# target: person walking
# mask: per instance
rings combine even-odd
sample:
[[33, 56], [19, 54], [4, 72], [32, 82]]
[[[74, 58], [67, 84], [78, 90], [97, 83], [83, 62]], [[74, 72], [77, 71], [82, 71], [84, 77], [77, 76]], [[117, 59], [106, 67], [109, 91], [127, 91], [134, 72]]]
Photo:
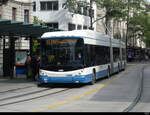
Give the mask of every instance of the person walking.
[[31, 63], [31, 59], [30, 55], [28, 55], [25, 63], [26, 69], [26, 75], [27, 79], [28, 79], [32, 77], [32, 70]]
[[40, 57], [38, 56], [36, 56], [32, 58], [32, 77], [34, 81], [36, 81], [39, 75], [40, 61]]
[[36, 59], [36, 72], [35, 79], [37, 80], [39, 76], [40, 63], [40, 58], [41, 60], [40, 56], [37, 56]]

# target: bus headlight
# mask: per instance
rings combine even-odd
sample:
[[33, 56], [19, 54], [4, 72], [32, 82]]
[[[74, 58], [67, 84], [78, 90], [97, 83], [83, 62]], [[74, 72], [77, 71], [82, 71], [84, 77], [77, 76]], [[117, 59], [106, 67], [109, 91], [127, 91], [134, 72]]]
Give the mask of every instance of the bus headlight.
[[45, 76], [45, 73], [42, 71], [40, 71], [40, 75], [43, 76]]

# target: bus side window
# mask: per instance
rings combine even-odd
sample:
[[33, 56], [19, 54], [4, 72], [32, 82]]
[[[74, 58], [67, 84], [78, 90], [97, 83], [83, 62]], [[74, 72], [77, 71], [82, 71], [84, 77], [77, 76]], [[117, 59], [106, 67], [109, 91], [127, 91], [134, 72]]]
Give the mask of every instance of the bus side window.
[[85, 63], [87, 67], [90, 67], [91, 65], [91, 50], [90, 45], [85, 45]]

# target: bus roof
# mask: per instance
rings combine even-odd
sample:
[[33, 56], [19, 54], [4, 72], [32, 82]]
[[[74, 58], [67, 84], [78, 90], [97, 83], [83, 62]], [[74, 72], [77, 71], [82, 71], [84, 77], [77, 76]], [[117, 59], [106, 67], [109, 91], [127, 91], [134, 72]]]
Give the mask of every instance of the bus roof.
[[[63, 31], [49, 32], [45, 33], [41, 36], [41, 40], [42, 39], [54, 38], [52, 39], [64, 37], [65, 38], [89, 38], [99, 40], [103, 40], [109, 42], [110, 38], [110, 36], [103, 34], [99, 32], [97, 32], [90, 30], [75, 30], [71, 31]], [[112, 39], [112, 42], [115, 44], [119, 44], [119, 40], [115, 39]], [[120, 43], [123, 45], [125, 45], [125, 43], [123, 42]]]
[[90, 30], [75, 30], [71, 31], [63, 31], [49, 32], [43, 34], [41, 38], [44, 38], [42, 39], [46, 38], [50, 38], [63, 37], [81, 37], [79, 38], [83, 37], [81, 38], [88, 37], [93, 38], [93, 39], [97, 37], [95, 36], [101, 36], [109, 38], [109, 36], [107, 35], [101, 34], [101, 33]]

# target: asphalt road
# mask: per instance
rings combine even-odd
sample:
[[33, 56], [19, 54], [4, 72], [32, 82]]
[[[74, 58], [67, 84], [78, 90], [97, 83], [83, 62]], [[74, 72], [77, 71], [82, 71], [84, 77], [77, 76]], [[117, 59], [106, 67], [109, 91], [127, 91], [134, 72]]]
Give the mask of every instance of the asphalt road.
[[150, 66], [146, 66], [148, 67], [145, 67], [144, 71], [143, 82], [143, 91], [142, 96], [139, 102], [136, 107], [131, 111], [134, 112], [150, 112]]
[[150, 106], [148, 106], [150, 101], [150, 88], [149, 90], [150, 84], [149, 85], [150, 79], [149, 77], [150, 73], [150, 66], [147, 64], [141, 64], [136, 63], [132, 64], [129, 64], [126, 71], [121, 72], [110, 77], [112, 78], [99, 80], [95, 85], [78, 85], [76, 84], [72, 85], [68, 84], [68, 85], [64, 84], [60, 85], [48, 85], [50, 86], [40, 88], [36, 86], [36, 82], [31, 82], [24, 80], [18, 81], [20, 80], [6, 80], [0, 79], [0, 112], [121, 112], [130, 105], [135, 98], [137, 94], [138, 89], [138, 85], [140, 78], [142, 68], [146, 65], [148, 66], [144, 70], [144, 86], [143, 95], [140, 102], [132, 111], [137, 112], [147, 112], [150, 110]]

